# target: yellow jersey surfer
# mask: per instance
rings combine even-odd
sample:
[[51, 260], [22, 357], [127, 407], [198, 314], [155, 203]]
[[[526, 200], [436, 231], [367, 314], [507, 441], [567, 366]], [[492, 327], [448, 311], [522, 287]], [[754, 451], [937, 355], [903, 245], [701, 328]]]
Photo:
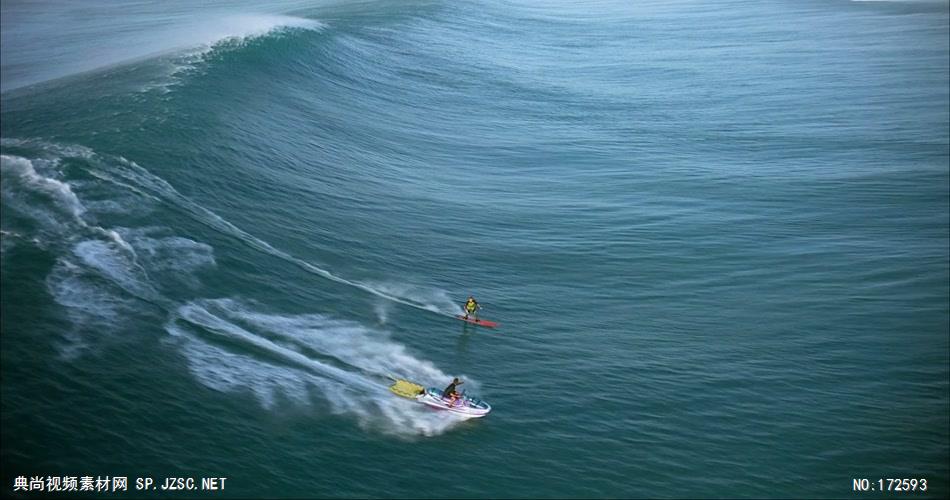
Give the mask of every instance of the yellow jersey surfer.
[[480, 307], [477, 301], [472, 297], [474, 296], [469, 296], [464, 306], [465, 313], [464, 318], [466, 321], [470, 315], [474, 316], [475, 320], [478, 321], [477, 311]]

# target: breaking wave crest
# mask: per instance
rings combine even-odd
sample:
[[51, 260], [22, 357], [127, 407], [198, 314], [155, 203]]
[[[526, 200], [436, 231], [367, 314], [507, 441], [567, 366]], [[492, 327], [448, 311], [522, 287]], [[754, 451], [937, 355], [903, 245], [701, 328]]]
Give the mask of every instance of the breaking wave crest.
[[[4, 51], [4, 67], [3, 92], [30, 85], [82, 73], [100, 70], [153, 59], [160, 63], [169, 63], [170, 75], [196, 66], [215, 50], [238, 46], [251, 40], [292, 30], [320, 31], [325, 25], [317, 20], [285, 15], [261, 13], [227, 14], [208, 12], [198, 18], [191, 15], [165, 16], [153, 26], [144, 25], [124, 33], [107, 31], [98, 35], [111, 37], [112, 43], [91, 48], [81, 43], [76, 43], [75, 37], [68, 40], [56, 40], [58, 33], [47, 43], [65, 48], [52, 57], [30, 53], [31, 47], [19, 47], [16, 38], [10, 37], [11, 48]], [[95, 23], [114, 17], [114, 11], [95, 11], [101, 7], [87, 5], [87, 24], [77, 29], [94, 31], [105, 29]], [[33, 21], [40, 23], [59, 23], [78, 24], [75, 18], [61, 19], [52, 18]], [[90, 36], [89, 40], [99, 40], [97, 36]], [[57, 33], [54, 28], [49, 27], [50, 32]], [[173, 82], [159, 82], [159, 86]]]

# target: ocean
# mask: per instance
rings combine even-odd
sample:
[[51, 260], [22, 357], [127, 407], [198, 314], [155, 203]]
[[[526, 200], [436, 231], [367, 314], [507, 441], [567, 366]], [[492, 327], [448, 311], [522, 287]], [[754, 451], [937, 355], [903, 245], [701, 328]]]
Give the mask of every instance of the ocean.
[[[696, 0], [238, 1], [2, 0], [0, 91], [2, 496], [232, 498], [946, 498], [950, 493], [950, 13], [947, 1]], [[391, 394], [389, 376], [441, 388], [458, 376], [466, 393], [492, 404], [487, 417], [467, 420]], [[453, 318], [470, 294], [498, 329], [469, 326]], [[208, 478], [227, 478], [213, 491]]]

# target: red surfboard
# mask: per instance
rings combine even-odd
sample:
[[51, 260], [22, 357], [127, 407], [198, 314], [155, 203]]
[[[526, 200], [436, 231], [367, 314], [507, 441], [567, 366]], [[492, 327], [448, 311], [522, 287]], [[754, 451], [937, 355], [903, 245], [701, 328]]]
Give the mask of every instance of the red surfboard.
[[462, 321], [475, 325], [491, 328], [496, 328], [499, 324], [496, 322], [480, 319], [468, 318], [467, 320], [463, 315], [459, 315], [455, 317]]

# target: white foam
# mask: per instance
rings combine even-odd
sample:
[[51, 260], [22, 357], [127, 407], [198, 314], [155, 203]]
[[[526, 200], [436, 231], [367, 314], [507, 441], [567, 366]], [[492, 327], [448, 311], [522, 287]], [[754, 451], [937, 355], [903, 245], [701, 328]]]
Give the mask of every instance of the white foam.
[[108, 322], [114, 322], [118, 317], [115, 296], [104, 292], [104, 288], [93, 286], [88, 280], [84, 278], [82, 270], [68, 259], [60, 258], [57, 263], [47, 277], [46, 281], [49, 290], [57, 303], [72, 309], [80, 310]]
[[0, 155], [0, 172], [6, 182], [11, 182], [18, 186], [47, 196], [59, 207], [78, 220], [85, 209], [69, 185], [59, 180], [38, 174], [34, 166], [33, 161], [19, 156]]
[[205, 386], [221, 392], [234, 392], [245, 388], [250, 390], [265, 409], [272, 409], [281, 394], [291, 398], [298, 403], [305, 404], [310, 401], [307, 395], [305, 377], [299, 372], [265, 362], [243, 354], [238, 354], [200, 340], [173, 323], [169, 323], [165, 328], [169, 333], [181, 340], [181, 348], [187, 359], [191, 373]]
[[63, 332], [62, 340], [58, 345], [61, 355], [68, 359], [75, 359], [92, 348], [102, 336], [114, 331], [124, 323], [132, 306], [130, 302], [102, 285], [96, 284], [82, 268], [66, 258], [61, 257], [46, 278], [46, 287], [55, 302], [65, 308], [72, 328]]
[[151, 284], [147, 271], [136, 262], [134, 251], [115, 231], [108, 231], [116, 239], [108, 241], [91, 239], [79, 242], [73, 248], [73, 252], [85, 266], [94, 270], [101, 276], [133, 296], [152, 302], [161, 300], [160, 295]]
[[[92, 189], [99, 189], [93, 183], [78, 181], [72, 184], [60, 179], [61, 173], [56, 170], [64, 158], [81, 158], [88, 161], [88, 172], [103, 177], [139, 196], [148, 196], [139, 190], [110, 178], [100, 167], [110, 163], [90, 149], [82, 146], [60, 145], [36, 140], [4, 139], [1, 144], [8, 147], [38, 148], [40, 158], [29, 159], [17, 156], [0, 155], [3, 180], [3, 198], [13, 207], [68, 240], [92, 236], [106, 241], [98, 243], [91, 241], [81, 243], [73, 249], [85, 262], [93, 267], [103, 265], [102, 259], [93, 254], [107, 250], [102, 245], [107, 243], [117, 250], [125, 253], [127, 262], [122, 265], [130, 270], [139, 266], [135, 249], [116, 230], [89, 224], [83, 216], [88, 210], [74, 189], [87, 185]], [[215, 264], [211, 246], [174, 236], [158, 240], [146, 237], [133, 230], [125, 230], [138, 240], [134, 242], [145, 252], [145, 259], [155, 270], [189, 270]], [[58, 214], [49, 210], [47, 206], [30, 201], [25, 194], [41, 195], [49, 199], [63, 214]], [[114, 262], [101, 269], [106, 276], [115, 278], [115, 258], [109, 256]], [[106, 205], [113, 211], [119, 211], [116, 200], [100, 200], [96, 206]], [[135, 165], [119, 157], [116, 161], [119, 165]]]
[[177, 236], [155, 237], [149, 236], [149, 232], [162, 231], [162, 228], [145, 228], [143, 229], [125, 229], [121, 230], [123, 236], [135, 250], [139, 263], [151, 273], [160, 272], [172, 272], [176, 274], [188, 275], [198, 269], [206, 267], [212, 267], [216, 264], [214, 256], [213, 248], [209, 245], [186, 238]]
[[[454, 415], [429, 411], [424, 407], [394, 396], [387, 390], [385, 375], [392, 373], [422, 381], [441, 381], [449, 378], [430, 363], [412, 356], [403, 346], [388, 339], [384, 332], [369, 330], [356, 323], [336, 320], [320, 315], [285, 316], [259, 313], [234, 300], [221, 299], [197, 301], [181, 306], [166, 329], [181, 341], [192, 372], [202, 383], [214, 389], [229, 392], [250, 389], [265, 408], [272, 408], [281, 395], [287, 400], [308, 404], [312, 395], [328, 402], [333, 413], [354, 415], [362, 426], [389, 433], [433, 435], [443, 432], [460, 421]], [[245, 345], [249, 352], [244, 353], [240, 347], [229, 349], [222, 346], [236, 343]], [[275, 362], [266, 362], [253, 352], [274, 356]], [[198, 327], [203, 335], [194, 334], [190, 329]], [[219, 337], [225, 342], [216, 342]]]
[[[83, 216], [86, 212], [86, 208], [70, 184], [54, 176], [62, 158], [73, 157], [91, 158], [92, 152], [88, 148], [52, 146], [40, 143], [44, 149], [44, 154], [52, 157], [29, 159], [17, 156], [0, 155], [0, 174], [4, 180], [2, 195], [4, 200], [17, 210], [39, 222], [49, 230], [66, 235], [73, 234], [79, 229], [86, 229], [116, 243], [127, 251], [132, 251], [131, 247], [114, 231], [87, 223]], [[29, 193], [37, 194], [49, 199], [62, 214], [56, 213], [23, 198]], [[25, 141], [15, 141], [4, 139], [4, 144], [31, 144]], [[37, 168], [43, 169], [42, 174]]]
[[415, 379], [437, 381], [449, 378], [429, 361], [420, 360], [408, 353], [404, 345], [391, 341], [383, 330], [369, 329], [355, 322], [335, 320], [323, 315], [313, 314], [290, 316], [257, 313], [235, 301], [222, 299], [214, 302], [213, 307], [227, 316], [247, 324], [255, 329], [331, 356], [365, 373], [385, 377], [391, 373]]

